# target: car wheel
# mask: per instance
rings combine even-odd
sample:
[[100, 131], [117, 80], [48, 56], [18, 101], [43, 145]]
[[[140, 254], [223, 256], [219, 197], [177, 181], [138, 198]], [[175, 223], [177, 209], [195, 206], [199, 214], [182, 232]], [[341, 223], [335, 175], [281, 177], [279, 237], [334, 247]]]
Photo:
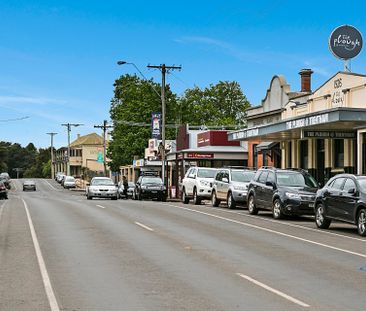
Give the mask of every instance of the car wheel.
[[236, 203], [231, 192], [229, 192], [227, 198], [227, 204], [229, 209], [234, 209], [236, 207]]
[[212, 193], [212, 199], [211, 197], [212, 204], [214, 207], [218, 207], [220, 203], [220, 202], [217, 198], [216, 193], [214, 190]]
[[366, 237], [366, 209], [361, 209], [358, 214], [357, 221], [357, 226], [359, 235], [364, 237], [365, 235]]
[[182, 190], [182, 200], [184, 204], [188, 204], [189, 203], [189, 199], [186, 194], [185, 189], [184, 187]]
[[325, 229], [329, 228], [330, 224], [331, 224], [331, 220], [325, 217], [324, 213], [324, 211], [325, 213], [323, 204], [319, 203], [320, 204], [316, 205], [315, 214], [315, 220], [317, 227], [321, 229]]
[[87, 199], [90, 200], [92, 199], [92, 195], [91, 197], [88, 193], [87, 195]]
[[23, 186], [23, 191], [25, 191], [25, 188]]
[[254, 215], [258, 214], [258, 210], [256, 206], [255, 205], [254, 195], [250, 195], [248, 199], [248, 210], [249, 214]]
[[195, 205], [200, 205], [201, 203], [201, 199], [198, 197], [196, 188], [194, 188], [193, 195], [193, 200]]
[[281, 209], [281, 203], [279, 199], [275, 199], [273, 203], [272, 210], [273, 214], [273, 218], [275, 219], [279, 219], [283, 218], [283, 213]]

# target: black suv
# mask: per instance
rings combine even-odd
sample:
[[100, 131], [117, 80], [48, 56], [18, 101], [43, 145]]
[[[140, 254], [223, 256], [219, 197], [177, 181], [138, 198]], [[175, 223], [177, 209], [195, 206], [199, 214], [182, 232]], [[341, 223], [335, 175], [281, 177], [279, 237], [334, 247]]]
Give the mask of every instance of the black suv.
[[166, 201], [167, 196], [166, 189], [161, 178], [156, 176], [151, 176], [147, 175], [149, 176], [140, 176], [137, 182], [136, 183], [133, 194], [133, 198], [136, 200], [141, 200], [147, 198], [156, 198], [162, 201]]
[[330, 225], [332, 220], [339, 220], [357, 225], [359, 235], [366, 236], [366, 177], [349, 174], [339, 174], [329, 180], [325, 186], [317, 192], [315, 204], [315, 221], [318, 228], [327, 229]]
[[264, 167], [259, 169], [248, 187], [248, 193], [247, 198], [249, 214], [257, 214], [260, 209], [271, 210], [275, 219], [281, 218], [285, 215], [314, 215], [314, 210], [315, 194], [318, 189], [318, 185], [314, 178], [306, 171], [301, 169], [280, 169], [269, 167]]

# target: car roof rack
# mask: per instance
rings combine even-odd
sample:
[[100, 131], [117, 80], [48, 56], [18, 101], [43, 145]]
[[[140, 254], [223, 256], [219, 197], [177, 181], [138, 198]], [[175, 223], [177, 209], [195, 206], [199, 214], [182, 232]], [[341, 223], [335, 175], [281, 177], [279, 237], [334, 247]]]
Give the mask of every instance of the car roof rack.
[[234, 169], [242, 169], [251, 170], [255, 170], [255, 167], [243, 166], [223, 166], [223, 168]]
[[289, 167], [290, 168], [285, 168], [285, 170], [300, 171], [302, 171], [309, 172], [305, 169], [301, 168], [297, 168]]

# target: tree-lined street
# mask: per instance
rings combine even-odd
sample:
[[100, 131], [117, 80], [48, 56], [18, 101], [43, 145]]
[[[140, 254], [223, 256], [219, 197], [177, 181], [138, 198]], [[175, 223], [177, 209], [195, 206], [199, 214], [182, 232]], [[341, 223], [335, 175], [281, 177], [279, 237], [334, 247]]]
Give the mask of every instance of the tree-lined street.
[[[225, 208], [214, 208], [208, 204], [200, 206], [186, 205], [176, 202], [168, 202], [120, 200], [116, 201], [98, 200], [87, 201], [83, 193], [64, 190], [53, 180], [38, 179], [36, 192], [22, 192], [20, 180], [13, 180], [14, 187], [9, 193], [9, 200], [0, 201], [0, 310], [50, 310], [49, 296], [53, 293], [57, 303], [52, 305], [55, 310], [296, 310], [304, 308], [312, 310], [363, 310], [366, 300], [364, 295], [366, 256], [365, 240], [359, 237], [353, 227], [343, 224], [334, 224], [333, 230], [323, 231], [316, 229], [312, 218], [299, 218], [282, 221], [274, 221], [269, 214], [253, 217], [244, 210], [229, 210]], [[45, 271], [41, 275], [29, 223], [33, 224], [44, 262]], [[45, 275], [49, 277], [51, 289], [44, 288]]]

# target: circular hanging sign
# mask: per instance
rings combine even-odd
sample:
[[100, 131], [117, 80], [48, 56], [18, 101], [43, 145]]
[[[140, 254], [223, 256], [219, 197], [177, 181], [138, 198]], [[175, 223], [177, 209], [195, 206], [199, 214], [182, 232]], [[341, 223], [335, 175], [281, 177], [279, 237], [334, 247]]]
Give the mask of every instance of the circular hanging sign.
[[329, 45], [330, 49], [334, 55], [338, 58], [345, 60], [351, 59], [359, 54], [362, 48], [363, 42], [362, 35], [355, 27], [347, 25], [342, 26], [338, 27], [331, 33], [329, 40]]

